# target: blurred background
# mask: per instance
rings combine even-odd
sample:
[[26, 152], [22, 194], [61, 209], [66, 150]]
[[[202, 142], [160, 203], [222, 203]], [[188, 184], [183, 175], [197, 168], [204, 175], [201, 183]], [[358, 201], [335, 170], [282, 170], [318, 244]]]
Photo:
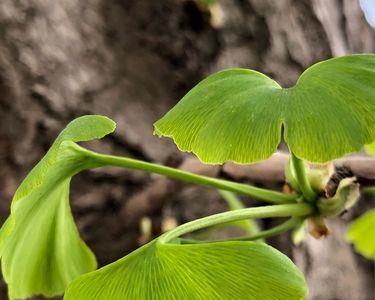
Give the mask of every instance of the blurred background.
[[[104, 114], [115, 120], [118, 126], [116, 133], [99, 142], [90, 143], [89, 147], [98, 151], [122, 155], [165, 164], [206, 175], [222, 177], [278, 189], [282, 188], [284, 156], [276, 156], [261, 164], [248, 167], [230, 164], [223, 166], [203, 166], [193, 156], [180, 153], [171, 141], [154, 137], [152, 124], [174, 105], [187, 91], [208, 74], [227, 67], [247, 67], [266, 73], [285, 87], [291, 86], [305, 68], [318, 61], [350, 53], [373, 53], [375, 49], [374, 20], [375, 0], [337, 0], [165, 0], [161, 1], [143, 0], [68, 0], [60, 1], [38, 0], [1, 0], [0, 8], [0, 222], [5, 221], [13, 193], [25, 175], [47, 150], [60, 130], [72, 119], [83, 114]], [[164, 230], [184, 222], [227, 209], [226, 203], [215, 190], [178, 183], [159, 176], [121, 169], [107, 168], [83, 173], [73, 179], [71, 205], [81, 236], [96, 253], [100, 266], [116, 260]], [[310, 289], [309, 300], [374, 300], [374, 264], [354, 253], [351, 246], [345, 243], [346, 223], [374, 204], [374, 199], [364, 199], [350, 212], [330, 222], [333, 235], [320, 242], [310, 237], [302, 244], [294, 247], [288, 234], [268, 241], [292, 258], [305, 273]], [[348, 165], [364, 184], [374, 180], [375, 165], [368, 158], [357, 157], [337, 163]], [[2, 282], [0, 299], [6, 299], [6, 287]], [[259, 205], [251, 199], [244, 199], [246, 206]], [[259, 225], [266, 228], [272, 224], [267, 221]]]

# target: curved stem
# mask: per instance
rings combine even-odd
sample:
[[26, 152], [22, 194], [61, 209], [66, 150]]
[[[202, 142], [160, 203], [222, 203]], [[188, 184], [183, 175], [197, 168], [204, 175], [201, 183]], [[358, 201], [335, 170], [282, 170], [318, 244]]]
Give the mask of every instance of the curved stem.
[[86, 149], [70, 141], [70, 146], [76, 151], [78, 151], [82, 154], [91, 159], [91, 161], [87, 168], [106, 166], [115, 166], [122, 167], [160, 174], [172, 178], [180, 180], [185, 182], [212, 187], [225, 190], [252, 197], [256, 199], [271, 203], [279, 204], [282, 203], [295, 203], [300, 195], [288, 194], [260, 188], [248, 185], [200, 175], [177, 169], [139, 160], [109, 155], [100, 154]]
[[303, 161], [301, 160], [297, 157], [291, 151], [291, 158], [294, 171], [296, 178], [298, 182], [303, 195], [308, 201], [313, 202], [315, 199], [317, 195], [316, 194], [313, 190], [307, 177], [305, 167]]
[[270, 237], [283, 233], [289, 230], [294, 228], [302, 223], [304, 219], [303, 217], [292, 217], [283, 223], [270, 229], [262, 231], [252, 235], [230, 238], [222, 240], [208, 240], [208, 241], [189, 239], [180, 239], [181, 244], [190, 244], [211, 243], [227, 241], [252, 241]]
[[[230, 211], [246, 208], [239, 198], [238, 198], [236, 194], [232, 192], [222, 190], [218, 190], [219, 193], [226, 202]], [[234, 223], [229, 223], [233, 225], [237, 223], [237, 226], [242, 228], [242, 229], [246, 231], [247, 235], [252, 235], [256, 234], [260, 231], [258, 225], [254, 220], [250, 219], [246, 220], [238, 221]], [[221, 224], [221, 226], [225, 226], [225, 224]]]
[[246, 208], [242, 202], [237, 196], [235, 193], [228, 191], [222, 190], [218, 190], [218, 192], [226, 202], [228, 206], [229, 210], [234, 210]]
[[315, 211], [314, 207], [310, 204], [306, 203], [300, 203], [296, 204], [285, 204], [242, 209], [221, 213], [196, 220], [190, 222], [177, 227], [161, 236], [158, 240], [162, 243], [166, 243], [185, 234], [204, 228], [223, 223], [252, 218], [286, 217], [290, 216], [295, 217], [301, 217], [313, 214]]

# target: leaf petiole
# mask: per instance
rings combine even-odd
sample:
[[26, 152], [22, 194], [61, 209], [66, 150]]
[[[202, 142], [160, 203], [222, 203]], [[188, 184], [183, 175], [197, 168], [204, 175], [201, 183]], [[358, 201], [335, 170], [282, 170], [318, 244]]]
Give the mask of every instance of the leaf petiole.
[[208, 243], [212, 243], [226, 241], [253, 241], [278, 235], [294, 228], [301, 224], [305, 218], [301, 217], [292, 217], [283, 223], [270, 229], [261, 231], [255, 234], [247, 236], [228, 238], [224, 240], [205, 240], [185, 239], [181, 238], [180, 241], [183, 244], [193, 244]]
[[91, 158], [91, 163], [89, 168], [107, 166], [114, 166], [145, 171], [159, 174], [186, 182], [220, 189], [234, 192], [267, 202], [276, 204], [287, 203], [295, 203], [298, 199], [299, 195], [293, 194], [287, 194], [275, 191], [260, 188], [245, 184], [200, 175], [177, 169], [143, 161], [134, 159], [110, 155], [100, 154], [86, 149], [72, 142], [64, 142], [70, 145], [65, 144], [66, 147], [70, 147], [71, 150], [80, 152], [81, 154]]
[[310, 204], [306, 203], [299, 203], [297, 204], [287, 204], [275, 205], [243, 209], [220, 213], [189, 222], [177, 227], [161, 236], [158, 240], [162, 243], [167, 243], [185, 234], [201, 229], [209, 227], [214, 225], [247, 219], [281, 217], [306, 217], [314, 213], [315, 211], [314, 207]]
[[291, 156], [292, 164], [296, 178], [300, 188], [303, 195], [309, 202], [313, 202], [316, 198], [316, 194], [313, 190], [307, 177], [305, 168], [304, 163], [302, 160], [295, 156], [296, 155], [292, 152], [291, 151]]

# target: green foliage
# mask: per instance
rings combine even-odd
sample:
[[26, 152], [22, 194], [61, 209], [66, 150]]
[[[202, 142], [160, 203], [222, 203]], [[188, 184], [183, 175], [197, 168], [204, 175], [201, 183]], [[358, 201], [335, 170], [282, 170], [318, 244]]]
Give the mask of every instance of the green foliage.
[[91, 162], [86, 157], [70, 150], [69, 143], [73, 142], [86, 141], [102, 137], [114, 130], [115, 124], [109, 119], [105, 117], [92, 115], [75, 119], [63, 130], [45, 156], [32, 170], [24, 180], [14, 195], [11, 208], [11, 215], [1, 229], [0, 234], [1, 255], [3, 276], [8, 285], [10, 298], [22, 299], [38, 294], [49, 296], [57, 295], [63, 293], [68, 283], [80, 275], [96, 269], [96, 261], [93, 254], [80, 238], [71, 213], [69, 203], [69, 188], [71, 177], [76, 173], [90, 166]]
[[375, 259], [375, 239], [374, 235], [375, 229], [375, 209], [373, 209], [357, 219], [349, 226], [347, 234], [347, 239], [354, 244], [356, 250], [364, 256], [370, 259]]
[[285, 130], [284, 138], [292, 152], [298, 157], [314, 162], [325, 162], [359, 150], [365, 145], [375, 140], [375, 55], [351, 55], [332, 59], [313, 65], [302, 74], [293, 88], [281, 88], [276, 82], [259, 72], [243, 69], [230, 69], [219, 72], [208, 77], [191, 90], [177, 105], [155, 124], [155, 134], [173, 138], [180, 150], [195, 153], [204, 163], [223, 163], [227, 161], [234, 161], [240, 163], [249, 163], [265, 159], [275, 152], [280, 141], [282, 124]]
[[368, 145], [367, 144], [365, 148], [366, 150], [370, 155], [375, 156], [375, 140], [374, 142]]
[[262, 243], [246, 242], [225, 242], [210, 244], [189, 245], [169, 244], [163, 244], [157, 239], [116, 262], [94, 272], [86, 274], [69, 284], [64, 300], [115, 300], [132, 299], [136, 300], [149, 299], [186, 299], [227, 300], [236, 299], [263, 300], [286, 299], [291, 300], [303, 299], [307, 292], [306, 284], [302, 274], [287, 257], [273, 248]]
[[[315, 218], [323, 222], [323, 217], [337, 215], [354, 204], [359, 195], [359, 187], [354, 178], [343, 178], [333, 198], [316, 198], [323, 192], [332, 171], [330, 165], [306, 167], [300, 158], [317, 162], [327, 161], [358, 150], [375, 140], [375, 55], [352, 55], [333, 59], [312, 66], [303, 73], [293, 88], [282, 89], [276, 82], [259, 72], [243, 69], [230, 69], [212, 75], [197, 85], [163, 118], [155, 124], [155, 134], [172, 137], [181, 151], [193, 151], [203, 162], [218, 163], [229, 161], [248, 163], [268, 158], [276, 150], [281, 138], [281, 129], [284, 125], [284, 138], [291, 150], [292, 162], [287, 164], [286, 175], [296, 194], [286, 194], [199, 175], [133, 159], [95, 153], [80, 147], [75, 143], [103, 137], [115, 129], [114, 122], [103, 116], [84, 116], [73, 121], [65, 128], [42, 160], [34, 167], [15, 193], [11, 207], [11, 215], [0, 230], [0, 250], [3, 276], [8, 285], [10, 299], [22, 299], [38, 294], [53, 296], [61, 294], [69, 284], [64, 300], [177, 299], [303, 299], [308, 290], [302, 274], [286, 256], [269, 246], [244, 240], [270, 236], [298, 227], [319, 210]], [[232, 193], [222, 192], [232, 211], [196, 220], [178, 227], [116, 262], [96, 271], [96, 261], [94, 255], [80, 238], [71, 213], [69, 203], [70, 181], [73, 175], [83, 170], [106, 165], [110, 165], [153, 172], [189, 182], [237, 192], [266, 201], [292, 203], [273, 206], [243, 209], [243, 205]], [[372, 237], [375, 224], [374, 210], [352, 223], [347, 238], [355, 244], [356, 249], [367, 257], [375, 257], [375, 245]], [[240, 226], [250, 233], [250, 237], [242, 237], [237, 241], [197, 241], [193, 243], [178, 237], [196, 230], [225, 224]], [[276, 227], [257, 233], [257, 228], [248, 218], [291, 217], [288, 221]], [[302, 238], [301, 231], [295, 235], [297, 242]], [[371, 144], [367, 151], [374, 151]]]

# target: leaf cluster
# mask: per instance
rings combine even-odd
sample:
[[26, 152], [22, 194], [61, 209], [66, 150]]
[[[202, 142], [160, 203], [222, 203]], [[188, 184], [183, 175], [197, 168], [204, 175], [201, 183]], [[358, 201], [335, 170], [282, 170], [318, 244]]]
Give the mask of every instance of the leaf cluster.
[[[248, 241], [254, 237], [267, 237], [294, 228], [303, 228], [305, 219], [318, 220], [324, 228], [324, 218], [337, 215], [354, 204], [358, 197], [359, 187], [354, 178], [343, 178], [334, 195], [323, 195], [322, 191], [329, 178], [329, 172], [324, 169], [306, 169], [306, 162], [325, 162], [362, 149], [364, 145], [371, 144], [367, 149], [371, 154], [375, 139], [375, 55], [349, 55], [319, 63], [306, 70], [293, 88], [283, 88], [272, 79], [256, 71], [245, 69], [230, 69], [213, 74], [194, 87], [177, 105], [155, 124], [155, 134], [173, 138], [180, 150], [195, 153], [203, 162], [220, 164], [225, 162], [250, 163], [266, 159], [275, 152], [282, 138], [281, 133], [291, 152], [292, 158], [285, 171], [293, 194], [285, 194], [237, 183], [202, 176], [138, 160], [96, 153], [81, 147], [75, 143], [104, 137], [115, 130], [115, 122], [103, 116], [83, 116], [71, 122], [61, 133], [45, 156], [29, 173], [15, 193], [11, 207], [11, 214], [0, 230], [0, 249], [2, 273], [8, 286], [10, 299], [22, 299], [38, 294], [53, 296], [65, 293], [65, 300], [150, 299], [303, 299], [308, 291], [302, 272], [283, 254], [265, 243]], [[228, 190], [273, 203], [289, 203], [253, 208], [244, 208], [233, 193], [221, 192], [232, 210], [184, 224], [166, 233], [121, 259], [96, 271], [95, 256], [79, 236], [69, 205], [69, 190], [72, 176], [84, 170], [109, 165], [153, 172], [189, 182]], [[375, 257], [373, 234], [375, 215], [373, 210], [350, 225], [347, 239], [354, 243], [357, 250], [369, 258]], [[180, 236], [198, 229], [225, 224], [240, 226], [249, 232], [250, 236], [220, 242], [200, 241], [190, 242]], [[262, 232], [248, 219], [265, 217], [291, 217], [284, 224]]]

